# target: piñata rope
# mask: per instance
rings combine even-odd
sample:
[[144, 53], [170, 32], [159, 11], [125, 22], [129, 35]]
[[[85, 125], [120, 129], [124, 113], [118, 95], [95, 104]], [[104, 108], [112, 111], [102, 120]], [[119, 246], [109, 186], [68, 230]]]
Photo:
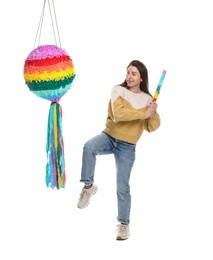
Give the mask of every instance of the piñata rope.
[[[57, 42], [57, 38], [58, 36], [59, 47], [61, 47], [61, 42], [60, 38], [58, 25], [57, 20], [56, 13], [55, 9], [54, 0], [51, 0], [52, 4], [52, 6], [51, 8], [50, 0], [48, 0], [49, 11], [50, 13], [51, 20], [53, 32], [56, 46], [58, 46]], [[43, 6], [40, 18], [34, 43], [33, 50], [36, 46], [36, 42], [38, 42], [37, 45], [39, 45], [40, 44], [41, 34], [43, 23], [44, 14], [45, 12], [46, 0], [44, 0]], [[53, 8], [54, 18], [53, 20], [52, 10]], [[56, 38], [56, 34], [55, 29], [57, 32], [57, 36]], [[55, 21], [55, 26], [54, 24]], [[56, 30], [55, 28], [56, 26]]]

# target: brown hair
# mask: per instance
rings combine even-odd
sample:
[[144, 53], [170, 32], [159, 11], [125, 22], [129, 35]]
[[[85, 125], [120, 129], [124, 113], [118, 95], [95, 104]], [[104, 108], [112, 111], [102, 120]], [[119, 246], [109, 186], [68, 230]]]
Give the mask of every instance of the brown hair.
[[[148, 71], [145, 65], [141, 62], [137, 60], [132, 60], [134, 61], [131, 61], [127, 67], [127, 70], [129, 66], [133, 66], [137, 68], [139, 72], [142, 79], [141, 84], [140, 82], [140, 87], [141, 91], [142, 91], [150, 95], [151, 96], [152, 96], [149, 91], [148, 73]], [[124, 82], [123, 82], [119, 85], [127, 88], [127, 83], [125, 79]]]

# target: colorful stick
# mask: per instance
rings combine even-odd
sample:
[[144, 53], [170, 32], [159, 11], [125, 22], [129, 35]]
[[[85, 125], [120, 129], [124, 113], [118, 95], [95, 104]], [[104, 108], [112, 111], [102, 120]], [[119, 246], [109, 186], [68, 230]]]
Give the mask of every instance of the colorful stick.
[[155, 103], [157, 101], [160, 91], [161, 88], [166, 74], [166, 70], [163, 70], [162, 74], [157, 87], [155, 92], [153, 96], [153, 101], [151, 102]]

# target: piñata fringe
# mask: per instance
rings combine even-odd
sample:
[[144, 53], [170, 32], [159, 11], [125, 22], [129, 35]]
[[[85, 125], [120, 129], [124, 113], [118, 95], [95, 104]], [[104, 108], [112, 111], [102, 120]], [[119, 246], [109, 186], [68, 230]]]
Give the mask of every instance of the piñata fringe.
[[46, 148], [47, 157], [46, 174], [46, 183], [47, 187], [55, 188], [59, 189], [61, 188], [65, 188], [66, 180], [65, 172], [64, 151], [64, 146], [62, 132], [62, 109], [59, 103], [55, 102], [52, 102], [50, 106], [48, 121], [47, 139]]

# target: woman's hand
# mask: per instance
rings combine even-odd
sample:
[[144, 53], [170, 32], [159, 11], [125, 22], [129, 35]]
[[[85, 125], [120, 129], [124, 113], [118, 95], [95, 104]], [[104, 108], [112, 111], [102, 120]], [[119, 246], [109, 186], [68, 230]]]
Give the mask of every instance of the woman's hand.
[[145, 111], [145, 117], [146, 119], [152, 117], [153, 117], [157, 110], [157, 105], [158, 107], [157, 103], [151, 103], [149, 108]]
[[156, 113], [158, 105], [156, 104], [158, 103], [153, 102], [155, 103], [151, 103], [150, 106], [150, 117], [151, 117]]

